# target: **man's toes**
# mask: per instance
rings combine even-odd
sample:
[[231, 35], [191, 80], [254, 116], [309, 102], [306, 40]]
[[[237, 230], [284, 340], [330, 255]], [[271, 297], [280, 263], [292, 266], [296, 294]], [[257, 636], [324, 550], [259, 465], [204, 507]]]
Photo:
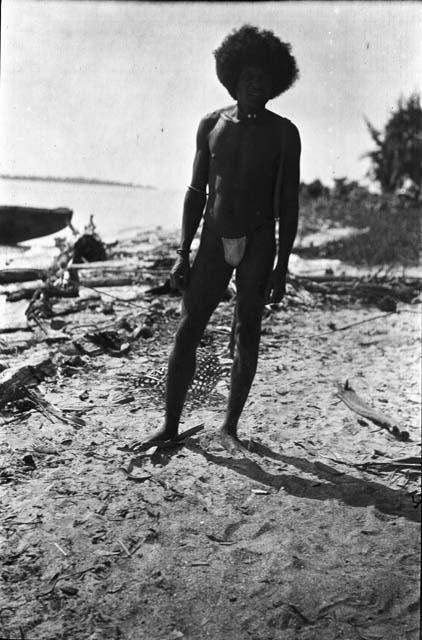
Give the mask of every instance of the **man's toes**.
[[135, 452], [136, 452], [145, 444], [142, 442], [135, 442], [128, 446], [130, 451]]
[[247, 453], [247, 450], [238, 439], [225, 433], [221, 433], [221, 439], [220, 437], [222, 446], [231, 454], [235, 456], [240, 454], [244, 457]]

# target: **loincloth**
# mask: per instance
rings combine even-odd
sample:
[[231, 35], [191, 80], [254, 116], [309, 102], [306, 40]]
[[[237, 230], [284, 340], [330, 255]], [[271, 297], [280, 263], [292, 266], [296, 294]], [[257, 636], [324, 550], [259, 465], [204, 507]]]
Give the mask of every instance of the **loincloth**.
[[255, 227], [249, 230], [243, 229], [239, 232], [245, 234], [235, 237], [230, 233], [230, 237], [226, 237], [225, 232], [229, 235], [226, 229], [219, 228], [211, 218], [205, 218], [203, 233], [205, 237], [213, 238], [212, 242], [221, 249], [223, 254], [225, 263], [234, 268], [238, 267], [244, 257], [249, 245], [256, 245], [256, 239], [261, 245], [261, 242], [267, 243], [268, 230], [271, 234], [270, 238], [274, 238], [275, 220], [273, 219], [265, 220]]
[[243, 236], [239, 238], [221, 238], [223, 244], [224, 254], [225, 261], [231, 266], [236, 267], [239, 265], [244, 255], [246, 248], [247, 240], [247, 236]]
[[262, 222], [246, 235], [234, 238], [228, 238], [221, 236], [224, 252], [224, 256], [226, 263], [233, 267], [237, 267], [243, 259], [246, 249], [252, 238], [254, 236], [267, 229], [271, 229], [272, 233], [274, 232], [275, 224], [274, 218]]

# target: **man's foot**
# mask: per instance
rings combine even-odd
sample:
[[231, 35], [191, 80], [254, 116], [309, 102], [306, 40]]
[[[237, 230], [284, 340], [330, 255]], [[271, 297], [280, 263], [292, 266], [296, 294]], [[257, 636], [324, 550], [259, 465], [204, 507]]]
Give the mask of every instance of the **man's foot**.
[[153, 433], [152, 435], [141, 441], [135, 442], [131, 445], [119, 448], [122, 450], [138, 452], [142, 451], [146, 451], [154, 446], [158, 446], [166, 444], [170, 444], [177, 441], [178, 435], [177, 431], [171, 431], [163, 427]]
[[248, 452], [236, 435], [232, 434], [222, 428], [220, 431], [220, 441], [222, 445], [231, 455], [236, 456], [242, 455], [244, 458]]
[[176, 430], [170, 430], [163, 427], [158, 430], [144, 440], [142, 441], [136, 442], [131, 445], [126, 445], [122, 447], [118, 447], [118, 450], [139, 452], [146, 451], [154, 446], [169, 447], [180, 445], [188, 438], [195, 435], [204, 429], [204, 424], [202, 423], [180, 433]]

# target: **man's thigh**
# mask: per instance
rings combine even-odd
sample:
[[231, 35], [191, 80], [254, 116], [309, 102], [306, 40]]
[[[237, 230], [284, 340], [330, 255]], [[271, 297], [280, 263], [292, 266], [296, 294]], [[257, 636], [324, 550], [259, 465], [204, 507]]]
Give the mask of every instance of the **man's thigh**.
[[225, 262], [222, 242], [219, 237], [205, 226], [202, 232], [200, 245], [192, 266], [188, 287], [184, 293], [183, 300], [184, 311], [190, 316], [208, 319], [223, 297], [231, 278], [233, 268]]
[[248, 240], [247, 248], [243, 259], [237, 269], [236, 275], [237, 293], [238, 312], [246, 311], [252, 313], [261, 314], [266, 302], [269, 281], [273, 270], [275, 254], [275, 237], [274, 228], [271, 224], [265, 226], [258, 230]]

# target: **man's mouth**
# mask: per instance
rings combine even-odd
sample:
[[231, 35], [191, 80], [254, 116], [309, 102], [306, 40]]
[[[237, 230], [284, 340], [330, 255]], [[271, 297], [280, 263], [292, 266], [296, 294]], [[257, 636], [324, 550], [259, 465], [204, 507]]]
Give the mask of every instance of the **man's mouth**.
[[247, 97], [252, 100], [259, 100], [263, 99], [263, 92], [261, 91], [256, 90], [252, 90], [247, 92]]
[[257, 95], [249, 94], [247, 98], [247, 102], [249, 102], [253, 104], [257, 103], [262, 102], [263, 99], [261, 95]]

